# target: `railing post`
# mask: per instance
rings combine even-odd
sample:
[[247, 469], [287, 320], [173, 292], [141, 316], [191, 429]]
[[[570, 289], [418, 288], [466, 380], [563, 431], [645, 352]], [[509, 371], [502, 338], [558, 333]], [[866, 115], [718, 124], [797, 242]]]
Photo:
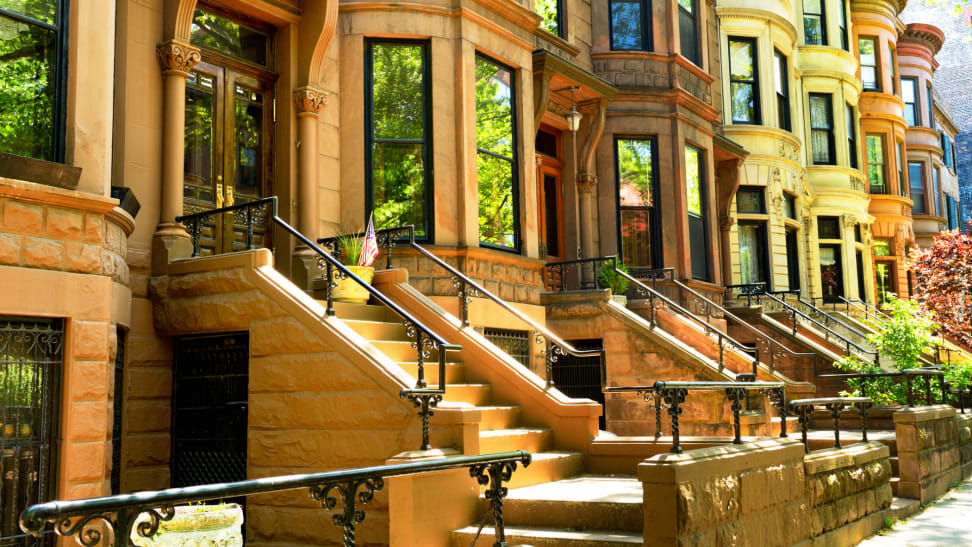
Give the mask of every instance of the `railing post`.
[[334, 525], [343, 527], [343, 543], [345, 547], [354, 547], [356, 541], [355, 532], [356, 524], [363, 522], [365, 518], [365, 511], [356, 508], [356, 503], [367, 504], [373, 500], [374, 493], [384, 488], [384, 480], [380, 477], [374, 477], [340, 483], [330, 483], [312, 487], [309, 493], [311, 498], [320, 503], [324, 510], [329, 511], [337, 507], [337, 497], [331, 493], [336, 489], [343, 503], [343, 513], [335, 514], [332, 519]]
[[946, 394], [947, 390], [947, 382], [943, 373], [939, 378], [940, 387], [942, 395], [941, 396], [940, 404], [947, 404]]
[[661, 389], [661, 393], [665, 402], [668, 406], [668, 411], [671, 418], [673, 445], [670, 451], [673, 453], [681, 453], [682, 449], [680, 445], [679, 425], [678, 421], [682, 411], [681, 405], [685, 400], [687, 389], [683, 388]]
[[743, 388], [738, 388], [732, 387], [730, 388], [726, 388], [726, 394], [731, 404], [731, 409], [733, 413], [734, 437], [733, 444], [742, 444], [741, 435], [741, 429], [740, 412], [742, 407], [740, 402], [746, 397], [746, 390]]
[[826, 405], [826, 409], [830, 410], [833, 422], [834, 440], [834, 448], [841, 449], [839, 434], [839, 426], [840, 412], [844, 407], [844, 403], [830, 403]]
[[[503, 498], [508, 494], [508, 489], [503, 486], [503, 482], [508, 482], [517, 466], [517, 462], [499, 462], [472, 466], [470, 470], [470, 476], [476, 479], [481, 486], [489, 486], [484, 493], [484, 497], [488, 502], [492, 511], [494, 522], [494, 540], [493, 547], [508, 547], [505, 536], [505, 529], [503, 511]], [[523, 463], [525, 467], [529, 465], [530, 459], [525, 459]]]
[[246, 212], [247, 236], [247, 249], [251, 250], [255, 248], [253, 244], [253, 215], [252, 206], [247, 206], [245, 210]]
[[785, 387], [781, 387], [779, 388], [772, 388], [765, 390], [761, 389], [760, 392], [764, 394], [769, 400], [772, 406], [776, 408], [779, 412], [781, 423], [781, 429], [780, 438], [787, 438], [787, 426], [786, 422], [787, 416], [787, 409]]
[[868, 442], [867, 433], [867, 414], [870, 404], [865, 402], [861, 402], [856, 404], [859, 410], [861, 415], [862, 433], [862, 442]]
[[333, 298], [332, 291], [337, 285], [334, 278], [335, 273], [332, 265], [329, 261], [325, 260], [326, 274], [326, 281], [325, 285], [326, 293], [326, 300], [327, 304], [326, 313], [327, 316], [334, 316], [336, 312], [335, 312], [333, 304]]
[[810, 413], [812, 410], [812, 405], [804, 405], [796, 408], [798, 419], [800, 425], [802, 442], [805, 447], [805, 453], [809, 453], [808, 440], [808, 430], [810, 417]]
[[925, 397], [926, 405], [933, 405], [934, 403], [932, 392], [932, 379], [931, 375], [927, 374], [923, 374], [922, 377], [925, 383]]
[[188, 229], [193, 247], [192, 257], [194, 258], [199, 256], [199, 237], [201, 233], [201, 229], [199, 225], [201, 218], [197, 217], [193, 217], [189, 222], [190, 225]]
[[913, 383], [913, 375], [909, 374], [906, 374], [906, 387], [907, 405], [910, 407], [914, 406]]

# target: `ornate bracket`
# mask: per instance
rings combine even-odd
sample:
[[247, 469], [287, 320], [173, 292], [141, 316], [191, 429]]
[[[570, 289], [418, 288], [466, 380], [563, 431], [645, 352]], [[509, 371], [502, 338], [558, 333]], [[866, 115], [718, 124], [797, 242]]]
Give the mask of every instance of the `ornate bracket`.
[[322, 507], [327, 511], [333, 510], [337, 504], [337, 499], [333, 492], [335, 488], [342, 501], [344, 509], [343, 513], [333, 515], [332, 520], [335, 526], [344, 527], [344, 546], [349, 547], [355, 546], [355, 526], [365, 520], [365, 512], [357, 508], [357, 503], [364, 505], [372, 502], [375, 491], [380, 491], [384, 486], [383, 478], [375, 477], [340, 483], [330, 483], [312, 487], [309, 492], [311, 498], [321, 503]]
[[175, 40], [171, 40], [157, 46], [156, 54], [163, 76], [176, 75], [186, 78], [191, 70], [201, 59], [201, 53], [199, 49], [187, 44]]
[[671, 418], [673, 445], [670, 451], [673, 453], [681, 453], [682, 449], [679, 443], [679, 429], [678, 418], [682, 413], [681, 403], [684, 403], [687, 392], [687, 388], [671, 388], [664, 389], [659, 393], [668, 407], [668, 412]]
[[[508, 495], [508, 490], [502, 483], [510, 481], [513, 472], [516, 468], [517, 462], [500, 462], [475, 465], [470, 468], [470, 476], [476, 479], [479, 484], [488, 487], [484, 493], [484, 497], [490, 505], [493, 514], [495, 531], [493, 547], [507, 547], [503, 514], [503, 499]], [[521, 462], [525, 468], [530, 465], [531, 459], [528, 453]]]

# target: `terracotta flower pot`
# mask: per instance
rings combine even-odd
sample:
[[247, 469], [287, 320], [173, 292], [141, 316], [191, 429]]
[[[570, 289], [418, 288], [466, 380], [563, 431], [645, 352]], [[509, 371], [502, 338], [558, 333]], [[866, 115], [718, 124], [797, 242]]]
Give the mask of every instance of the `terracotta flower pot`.
[[[332, 297], [334, 301], [363, 304], [368, 302], [370, 294], [365, 288], [352, 279], [344, 279], [336, 278], [337, 287], [332, 290]], [[375, 271], [373, 267], [352, 266], [346, 266], [349, 270], [370, 285], [374, 276]]]
[[226, 504], [218, 506], [179, 506], [175, 508], [175, 515], [170, 521], [160, 521], [157, 533], [150, 538], [145, 538], [138, 535], [138, 523], [150, 521], [148, 515], [140, 515], [133, 526], [130, 538], [134, 544], [140, 547], [193, 547], [200, 546], [243, 547], [241, 529], [244, 518], [241, 507], [237, 504]]

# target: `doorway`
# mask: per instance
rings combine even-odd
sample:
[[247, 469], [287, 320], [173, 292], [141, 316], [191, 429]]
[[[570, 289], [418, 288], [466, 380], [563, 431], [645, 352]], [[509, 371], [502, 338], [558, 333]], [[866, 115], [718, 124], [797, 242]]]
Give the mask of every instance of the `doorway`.
[[824, 302], [837, 302], [844, 295], [843, 286], [843, 275], [841, 259], [841, 245], [820, 245], [820, 273], [822, 289], [822, 294]]
[[800, 265], [797, 230], [792, 228], [786, 228], [787, 269], [788, 285], [788, 290], [800, 290]]
[[247, 475], [248, 342], [248, 333], [242, 332], [178, 338], [174, 344], [173, 376], [171, 487], [181, 487], [245, 480]]
[[[546, 262], [562, 261], [566, 258], [563, 224], [563, 191], [562, 182], [563, 164], [560, 160], [560, 133], [546, 126], [538, 132], [535, 142], [537, 171], [538, 219], [540, 255]], [[545, 269], [545, 287], [551, 291], [559, 291], [561, 282], [559, 276]]]

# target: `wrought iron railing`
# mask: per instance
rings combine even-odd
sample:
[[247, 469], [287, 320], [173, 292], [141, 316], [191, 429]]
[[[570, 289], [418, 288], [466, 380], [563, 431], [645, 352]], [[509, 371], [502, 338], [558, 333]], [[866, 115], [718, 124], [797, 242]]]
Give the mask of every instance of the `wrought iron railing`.
[[[694, 314], [663, 294], [655, 287], [649, 287], [630, 274], [616, 268], [616, 257], [611, 256], [549, 263], [545, 265], [545, 269], [557, 271], [561, 266], [567, 264], [580, 265], [579, 268], [584, 268], [583, 264], [601, 264], [601, 267], [610, 267], [614, 269], [617, 275], [621, 276], [634, 286], [633, 291], [639, 296], [648, 300], [648, 322], [653, 327], [657, 327], [656, 311], [664, 306], [701, 327], [706, 336], [715, 337], [719, 353], [718, 360], [720, 370], [725, 367], [725, 350], [727, 345], [735, 349], [742, 354], [753, 357], [752, 365], [754, 374], [757, 370], [759, 362], [759, 347], [743, 344], [725, 332]], [[668, 274], [669, 270], [658, 270], [658, 278], [645, 278], [653, 281], [653, 285]], [[568, 284], [562, 284], [559, 292], [567, 292]], [[602, 367], [602, 379], [606, 386], [606, 372]]]
[[862, 437], [862, 442], [868, 442], [867, 435], [867, 414], [869, 409], [875, 405], [869, 397], [836, 397], [834, 398], [818, 398], [793, 400], [789, 404], [790, 410], [797, 415], [801, 430], [802, 441], [805, 447], [805, 451], [809, 453], [808, 438], [808, 432], [810, 420], [815, 407], [820, 406], [830, 411], [832, 420], [832, 429], [834, 433], [834, 448], [841, 449], [839, 424], [841, 412], [845, 407], [852, 406], [857, 408], [861, 419]]
[[[468, 306], [474, 297], [481, 297], [491, 300], [503, 310], [531, 328], [535, 342], [541, 349], [545, 364], [545, 382], [548, 387], [553, 386], [552, 368], [561, 356], [568, 354], [578, 357], [599, 357], [603, 366], [604, 350], [579, 350], [553, 333], [548, 329], [486, 289], [463, 273], [415, 242], [413, 225], [380, 231], [388, 234], [384, 244], [387, 249], [388, 267], [391, 267], [391, 247], [398, 243], [407, 243], [409, 247], [448, 272], [452, 278], [453, 287], [457, 289], [460, 318], [463, 327], [469, 327]], [[322, 238], [320, 242], [328, 242], [329, 238]], [[401, 234], [407, 238], [402, 242]]]
[[747, 392], [756, 391], [769, 399], [772, 405], [780, 411], [781, 429], [780, 437], [786, 437], [786, 403], [785, 384], [781, 382], [757, 382], [752, 375], [741, 375], [748, 381], [727, 382], [709, 381], [656, 381], [653, 385], [638, 386], [604, 387], [605, 393], [618, 393], [633, 392], [643, 399], [655, 413], [656, 439], [662, 437], [661, 412], [665, 407], [671, 419], [672, 444], [671, 453], [681, 453], [679, 417], [682, 413], [682, 406], [689, 391], [724, 391], [730, 403], [730, 407], [733, 413], [734, 444], [742, 444], [741, 431], [741, 413]]
[[813, 305], [821, 309], [825, 309], [829, 306], [832, 312], [842, 311], [848, 315], [856, 314], [860, 317], [867, 319], [887, 316], [886, 312], [860, 299], [847, 299], [842, 296], [838, 296], [836, 300], [828, 300], [821, 297], [812, 297], [808, 299]]
[[[175, 515], [174, 506], [308, 488], [309, 497], [319, 503], [325, 511], [336, 510], [339, 497], [344, 509], [333, 515], [332, 522], [343, 529], [343, 542], [346, 547], [355, 546], [356, 525], [363, 522], [366, 515], [361, 507], [372, 501], [375, 493], [383, 489], [385, 478], [465, 468], [480, 485], [487, 487], [484, 495], [494, 519], [496, 545], [506, 545], [503, 515], [503, 499], [508, 491], [502, 484], [509, 481], [518, 464], [529, 466], [531, 454], [525, 450], [493, 454], [455, 457], [438, 460], [308, 474], [278, 476], [234, 482], [126, 494], [78, 500], [60, 500], [38, 504], [27, 508], [20, 517], [20, 526], [24, 532], [38, 536], [50, 525], [58, 536], [76, 536], [77, 542], [86, 547], [112, 544], [118, 547], [127, 547], [133, 534], [145, 539], [157, 535], [161, 522], [171, 520]], [[103, 531], [107, 531], [110, 538], [103, 542]]]
[[[788, 291], [767, 291], [767, 293], [773, 295], [801, 311], [806, 315], [825, 325], [830, 329], [836, 332], [840, 332], [846, 338], [855, 338], [867, 343], [868, 335], [851, 325], [829, 314], [824, 310], [816, 306], [811, 302], [804, 300], [798, 290], [790, 290]], [[862, 343], [857, 344], [863, 347]]]
[[948, 390], [944, 371], [934, 368], [920, 367], [897, 372], [863, 373], [847, 373], [819, 374], [817, 378], [833, 378], [842, 379], [846, 381], [854, 379], [860, 380], [861, 395], [867, 397], [868, 386], [883, 378], [889, 379], [894, 383], [899, 383], [903, 380], [906, 384], [906, 400], [907, 406], [915, 406], [914, 387], [916, 377], [923, 380], [925, 405], [935, 404], [933, 393], [932, 378], [939, 378], [940, 388], [943, 394], [939, 402], [944, 403], [944, 393]]
[[[250, 224], [248, 232], [252, 232], [252, 219], [257, 216], [251, 212], [258, 208], [270, 207], [268, 224], [275, 224], [288, 233], [317, 255], [318, 265], [322, 269], [326, 294], [326, 312], [328, 316], [335, 316], [332, 293], [339, 279], [350, 279], [367, 291], [372, 298], [391, 310], [402, 319], [408, 337], [413, 339], [412, 346], [417, 352], [417, 379], [415, 387], [401, 389], [400, 396], [410, 401], [418, 410], [418, 414], [422, 421], [422, 451], [431, 448], [429, 437], [429, 419], [433, 414], [433, 409], [442, 399], [446, 389], [445, 374], [448, 351], [461, 351], [461, 346], [447, 343], [443, 338], [399, 306], [370, 284], [365, 282], [344, 265], [330, 252], [324, 250], [278, 216], [278, 203], [276, 195], [251, 202], [178, 217], [174, 220], [198, 227], [205, 217], [243, 210], [248, 211], [246, 216]], [[438, 388], [430, 388], [425, 380], [424, 366], [425, 360], [431, 357], [431, 351], [438, 351], [439, 383]], [[189, 230], [194, 250], [193, 256], [198, 256], [199, 230], [194, 228]], [[252, 238], [248, 238], [248, 247], [252, 247]]]
[[[790, 315], [791, 329], [794, 336], [798, 334], [799, 325], [802, 323], [816, 329], [829, 342], [845, 349], [847, 355], [853, 355], [862, 360], [872, 362], [876, 365], [880, 365], [880, 356], [878, 352], [863, 347], [780, 298], [774, 293], [765, 291], [765, 283], [742, 285], [731, 285], [726, 287], [726, 295], [745, 297], [749, 306], [754, 299], [757, 304], [761, 304], [767, 312], [779, 311]], [[815, 366], [814, 371], [816, 376], [818, 371]]]

